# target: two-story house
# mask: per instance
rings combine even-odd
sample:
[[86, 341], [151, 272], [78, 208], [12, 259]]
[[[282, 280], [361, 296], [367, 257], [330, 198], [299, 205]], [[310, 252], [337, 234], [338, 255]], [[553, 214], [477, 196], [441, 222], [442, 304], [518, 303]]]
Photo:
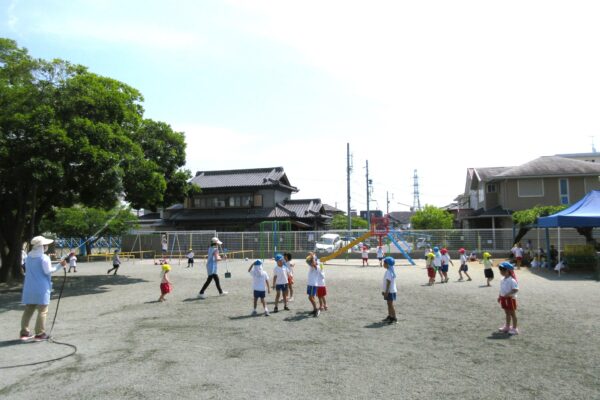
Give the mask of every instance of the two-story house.
[[505, 228], [512, 227], [512, 212], [527, 209], [537, 206], [571, 204], [577, 201], [590, 191], [600, 189], [600, 164], [559, 156], [544, 156], [519, 166], [490, 168], [468, 168], [465, 193], [457, 198], [468, 212], [463, 212], [461, 222], [462, 228]]
[[182, 204], [175, 205], [163, 211], [161, 230], [188, 230], [253, 231], [259, 231], [259, 223], [266, 221], [289, 221], [295, 230], [318, 230], [326, 228], [331, 219], [320, 199], [291, 199], [292, 194], [299, 191], [292, 185], [282, 167], [212, 171], [198, 171], [190, 183], [200, 187], [201, 193], [189, 198]]

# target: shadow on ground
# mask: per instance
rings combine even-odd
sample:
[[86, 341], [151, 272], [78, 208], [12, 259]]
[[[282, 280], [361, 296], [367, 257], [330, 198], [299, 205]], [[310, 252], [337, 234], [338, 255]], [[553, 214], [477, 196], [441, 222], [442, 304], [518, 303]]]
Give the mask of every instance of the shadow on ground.
[[[51, 301], [55, 300], [58, 296], [64, 280], [65, 283], [62, 298], [93, 294], [102, 293], [109, 291], [111, 286], [122, 285], [128, 285], [146, 282], [146, 280], [137, 278], [131, 278], [124, 275], [98, 275], [88, 276], [78, 275], [79, 276], [69, 275], [65, 282], [63, 276], [54, 276], [52, 280], [54, 291], [52, 295]], [[0, 313], [11, 310], [20, 309], [22, 287], [16, 287], [0, 288]]]

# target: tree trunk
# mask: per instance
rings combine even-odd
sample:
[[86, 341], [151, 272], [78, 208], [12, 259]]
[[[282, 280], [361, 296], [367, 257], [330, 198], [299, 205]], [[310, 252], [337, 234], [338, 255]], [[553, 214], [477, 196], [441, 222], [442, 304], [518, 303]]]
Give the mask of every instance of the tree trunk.
[[524, 237], [531, 228], [528, 228], [520, 227], [518, 232], [516, 236], [515, 237], [514, 242], [517, 243]]
[[592, 234], [593, 228], [591, 227], [586, 227], [580, 228], [582, 227], [578, 228], [575, 228], [580, 235], [584, 236], [588, 245], [593, 245], [596, 250], [600, 250], [600, 244], [594, 239]]

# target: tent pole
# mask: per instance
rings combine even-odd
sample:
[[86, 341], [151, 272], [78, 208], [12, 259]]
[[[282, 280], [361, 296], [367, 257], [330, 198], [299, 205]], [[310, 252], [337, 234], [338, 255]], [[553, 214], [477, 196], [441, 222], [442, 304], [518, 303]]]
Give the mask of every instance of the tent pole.
[[[561, 230], [559, 225], [558, 230], [558, 247], [557, 251], [558, 251], [557, 263], [560, 263], [561, 257]], [[559, 269], [558, 272], [559, 278], [561, 274], [561, 269]]]

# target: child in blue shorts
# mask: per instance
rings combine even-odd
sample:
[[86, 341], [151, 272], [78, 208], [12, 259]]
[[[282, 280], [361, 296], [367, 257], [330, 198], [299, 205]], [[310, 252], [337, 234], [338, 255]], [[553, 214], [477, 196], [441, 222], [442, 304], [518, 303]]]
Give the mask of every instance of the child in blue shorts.
[[388, 315], [383, 321], [389, 324], [393, 324], [397, 323], [396, 313], [395, 311], [394, 302], [396, 299], [397, 293], [397, 289], [395, 281], [396, 279], [396, 275], [394, 267], [395, 263], [395, 259], [389, 256], [384, 258], [384, 267], [386, 271], [384, 275], [382, 287], [383, 289], [382, 294], [387, 303], [388, 311]]
[[276, 313], [278, 312], [278, 305], [280, 296], [284, 297], [283, 298], [284, 306], [284, 310], [289, 310], [287, 303], [288, 285], [288, 269], [284, 265], [284, 257], [280, 254], [275, 255], [275, 260], [277, 264], [275, 268], [273, 274], [273, 283], [272, 288], [276, 290], [275, 306], [273, 312]]
[[257, 315], [257, 302], [260, 297], [264, 310], [264, 315], [269, 317], [269, 312], [265, 300], [265, 294], [267, 291], [270, 295], [269, 278], [267, 273], [263, 269], [263, 264], [261, 260], [256, 260], [249, 266], [248, 272], [252, 275], [253, 279], [253, 290], [254, 294], [253, 298], [254, 304], [254, 308], [251, 315]]
[[311, 303], [313, 307], [312, 313], [313, 317], [317, 317], [320, 315], [320, 311], [317, 306], [315, 298], [317, 294], [317, 288], [319, 277], [318, 262], [317, 258], [315, 254], [311, 252], [306, 258], [306, 262], [309, 267], [307, 285], [307, 292], [308, 298]]

